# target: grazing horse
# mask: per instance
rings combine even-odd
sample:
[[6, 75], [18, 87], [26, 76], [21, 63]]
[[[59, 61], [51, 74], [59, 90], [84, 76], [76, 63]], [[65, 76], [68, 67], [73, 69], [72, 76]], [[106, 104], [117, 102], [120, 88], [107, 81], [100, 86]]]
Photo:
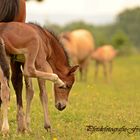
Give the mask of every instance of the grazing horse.
[[88, 65], [92, 51], [94, 50], [94, 42], [92, 34], [88, 31], [84, 29], [77, 29], [79, 30], [75, 30], [71, 32], [62, 33], [60, 36], [60, 38], [63, 44], [70, 56], [73, 63], [75, 64], [79, 64], [80, 76], [81, 80], [86, 80], [86, 77]]
[[[103, 65], [104, 73], [104, 75], [107, 81], [109, 77], [108, 76], [112, 74], [112, 66], [113, 60], [116, 56], [117, 55], [117, 51], [110, 45], [104, 45], [104, 46], [97, 48], [92, 54], [91, 58], [96, 61], [96, 65], [95, 70], [96, 68], [95, 73], [95, 79], [97, 78], [98, 70], [98, 66], [99, 64]], [[108, 67], [107, 69], [109, 63], [110, 66], [108, 71]]]
[[[7, 55], [11, 57], [12, 56], [23, 55], [25, 59], [24, 58], [24, 62], [23, 75], [26, 77], [33, 77], [38, 78], [38, 80], [40, 91], [40, 98], [43, 106], [44, 114], [44, 126], [46, 129], [50, 128], [50, 123], [48, 118], [47, 99], [45, 87], [45, 80], [49, 80], [53, 82], [55, 82], [54, 83], [55, 105], [57, 109], [61, 111], [62, 110], [66, 107], [70, 90], [71, 89], [74, 82], [74, 73], [78, 67], [78, 65], [71, 67], [69, 64], [67, 55], [59, 41], [53, 34], [45, 30], [39, 26], [31, 24], [27, 24], [18, 22], [12, 22], [8, 23], [0, 23], [0, 36], [5, 44], [5, 48]], [[32, 99], [32, 91], [31, 93], [27, 98], [27, 106], [26, 115], [27, 123], [28, 123], [31, 99]], [[51, 68], [53, 71], [53, 73], [48, 72], [48, 68]], [[22, 100], [19, 102], [23, 102], [21, 97], [18, 98]], [[21, 87], [17, 88], [18, 91]], [[8, 131], [8, 128], [5, 130]], [[18, 58], [15, 59], [18, 60]]]

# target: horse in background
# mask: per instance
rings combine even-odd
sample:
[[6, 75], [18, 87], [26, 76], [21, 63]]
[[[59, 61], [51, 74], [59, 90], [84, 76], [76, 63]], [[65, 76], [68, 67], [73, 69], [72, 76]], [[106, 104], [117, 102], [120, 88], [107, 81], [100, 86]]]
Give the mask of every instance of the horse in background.
[[73, 64], [79, 64], [80, 78], [80, 80], [86, 80], [87, 76], [87, 72], [88, 66], [90, 59], [91, 53], [93, 52], [94, 48], [94, 40], [92, 34], [87, 30], [83, 29], [79, 29], [69, 32], [61, 33], [60, 35], [60, 39], [65, 48], [69, 55], [71, 59]]
[[96, 63], [95, 68], [95, 79], [97, 79], [98, 71], [98, 67], [100, 63], [103, 67], [105, 80], [106, 79], [108, 81], [110, 75], [110, 79], [111, 77], [112, 71], [113, 61], [117, 54], [117, 50], [114, 49], [113, 46], [109, 45], [104, 45], [100, 47], [99, 47], [92, 53], [91, 58], [91, 59], [95, 60]]
[[[48, 118], [47, 99], [45, 85], [45, 80], [49, 80], [53, 82], [54, 82], [55, 107], [59, 110], [61, 111], [62, 110], [66, 107], [68, 99], [69, 93], [71, 89], [74, 82], [74, 73], [78, 67], [79, 66], [75, 66], [71, 67], [69, 64], [67, 55], [59, 41], [54, 35], [49, 32], [45, 31], [44, 29], [39, 26], [31, 24], [28, 24], [16, 22], [12, 22], [8, 23], [0, 23], [0, 35], [3, 40], [4, 43], [5, 41], [5, 49], [8, 56], [23, 54], [25, 58], [24, 64], [23, 75], [26, 77], [33, 77], [38, 78], [38, 82], [40, 90], [40, 98], [43, 106], [44, 114], [44, 126], [46, 129], [50, 128], [50, 123]], [[28, 96], [28, 103], [26, 115], [29, 116], [30, 106], [31, 100], [32, 98], [30, 93]], [[49, 67], [51, 67], [53, 71], [53, 73], [49, 73], [48, 70]], [[8, 129], [10, 128], [6, 127], [6, 131], [10, 130]], [[7, 122], [9, 121], [6, 118]], [[20, 88], [22, 87], [18, 87], [16, 88]], [[7, 107], [6, 110], [8, 109]]]

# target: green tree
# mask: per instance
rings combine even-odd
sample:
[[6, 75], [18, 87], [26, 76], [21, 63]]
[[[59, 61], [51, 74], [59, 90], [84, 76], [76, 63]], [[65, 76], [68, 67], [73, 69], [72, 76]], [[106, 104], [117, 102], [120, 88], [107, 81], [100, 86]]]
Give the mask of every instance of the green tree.
[[124, 55], [125, 54], [130, 54], [134, 52], [134, 48], [132, 43], [128, 37], [126, 33], [121, 30], [120, 30], [116, 31], [116, 32], [112, 37], [111, 42], [113, 43], [111, 43], [119, 52], [119, 53]]
[[134, 44], [135, 46], [140, 48], [140, 26], [139, 28], [140, 20], [140, 7], [136, 7], [138, 8], [131, 9], [127, 9], [120, 13], [117, 18], [117, 26], [119, 26], [129, 37], [132, 42], [134, 42]]

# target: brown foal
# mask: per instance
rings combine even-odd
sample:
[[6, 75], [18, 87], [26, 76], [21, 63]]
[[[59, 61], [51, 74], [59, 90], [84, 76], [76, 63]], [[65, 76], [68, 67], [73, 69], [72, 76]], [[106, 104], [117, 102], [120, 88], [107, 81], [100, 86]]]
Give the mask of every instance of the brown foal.
[[[46, 129], [50, 128], [50, 122], [48, 118], [47, 99], [47, 97], [45, 87], [45, 80], [49, 80], [53, 82], [54, 82], [55, 104], [56, 108], [60, 110], [63, 110], [66, 106], [68, 100], [68, 96], [71, 88], [74, 82], [74, 73], [78, 67], [78, 66], [71, 67], [68, 62], [68, 58], [62, 46], [57, 38], [51, 33], [46, 31], [39, 26], [32, 24], [27, 24], [15, 22], [11, 22], [9, 23], [0, 23], [0, 37], [4, 40], [6, 52], [9, 56], [23, 54], [25, 58], [24, 64], [23, 75], [26, 77], [33, 77], [38, 78], [38, 80], [40, 91], [40, 96], [43, 107], [44, 113], [44, 118], [45, 122], [44, 126]], [[31, 81], [25, 78], [26, 83], [27, 87], [27, 101], [26, 118], [26, 122], [25, 126], [20, 126], [19, 127], [20, 131], [26, 129], [26, 127], [29, 127], [29, 116], [30, 106], [31, 100], [33, 96], [33, 93]], [[21, 116], [19, 116], [19, 120], [18, 124], [23, 125], [23, 122], [19, 122], [24, 120], [23, 118], [24, 114], [23, 116], [22, 106], [21, 108]], [[21, 95], [17, 95], [17, 100], [21, 98], [20, 104], [22, 104], [22, 100]], [[21, 91], [22, 87], [22, 86], [18, 87], [17, 85], [16, 90], [17, 90]], [[50, 68], [51, 70], [52, 68], [53, 73], [48, 72]], [[22, 76], [21, 74], [19, 79], [22, 80]], [[6, 130], [7, 132], [9, 128], [7, 126]]]

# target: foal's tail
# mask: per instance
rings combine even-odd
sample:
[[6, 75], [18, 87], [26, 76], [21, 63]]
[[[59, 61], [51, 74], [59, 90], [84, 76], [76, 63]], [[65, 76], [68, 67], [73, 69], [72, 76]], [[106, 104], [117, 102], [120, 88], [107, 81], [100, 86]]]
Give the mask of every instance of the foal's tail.
[[3, 72], [5, 77], [9, 80], [10, 76], [10, 70], [8, 61], [7, 56], [5, 49], [5, 45], [3, 40], [4, 39], [0, 38], [0, 66]]
[[14, 20], [19, 11], [19, 0], [0, 0], [0, 22], [9, 22]]

